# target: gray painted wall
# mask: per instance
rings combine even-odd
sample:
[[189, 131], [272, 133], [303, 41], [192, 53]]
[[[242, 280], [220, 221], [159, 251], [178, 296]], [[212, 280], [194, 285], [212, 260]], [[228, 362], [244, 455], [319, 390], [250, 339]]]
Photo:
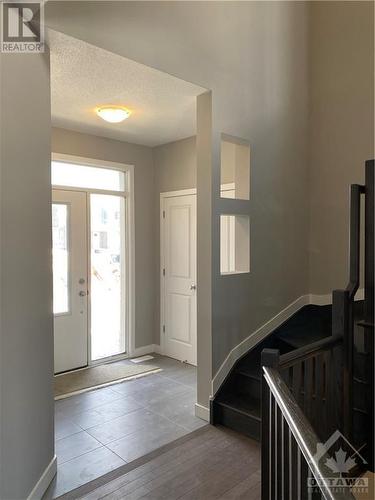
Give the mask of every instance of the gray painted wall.
[[52, 152], [61, 153], [134, 165], [135, 214], [135, 346], [139, 347], [154, 344], [154, 277], [155, 273], [154, 264], [154, 220], [153, 216], [154, 206], [154, 175], [152, 149], [147, 147], [57, 128], [52, 128]]
[[153, 148], [155, 191], [154, 220], [155, 234], [155, 325], [154, 344], [160, 344], [160, 193], [164, 192], [195, 188], [197, 167], [196, 162], [196, 141], [195, 136], [170, 143]]
[[0, 83], [1, 135], [0, 152], [0, 211], [1, 215], [0, 234], [1, 243], [0, 280], [1, 307], [0, 314], [0, 499], [26, 499], [54, 456], [54, 406], [52, 385], [53, 377], [52, 270], [51, 254], [50, 169], [50, 115], [49, 54], [2, 54], [0, 58], [1, 79]]
[[310, 39], [310, 94], [311, 102], [309, 187], [310, 191], [309, 292], [320, 294], [330, 293], [332, 289], [346, 286], [348, 278], [348, 240], [349, 184], [364, 182], [364, 161], [374, 156], [374, 2], [311, 2]]
[[213, 361], [212, 342], [213, 338], [212, 331], [212, 226], [212, 171], [209, 167], [212, 163], [212, 92], [207, 92], [197, 97], [197, 128], [196, 143], [197, 165], [197, 253], [197, 288], [198, 292], [197, 303], [197, 403], [205, 407], [209, 407], [209, 400], [211, 393], [212, 365]]
[[153, 153], [155, 173], [155, 188], [157, 193], [178, 190], [187, 189], [196, 187], [196, 137], [191, 137], [163, 145], [153, 148]]

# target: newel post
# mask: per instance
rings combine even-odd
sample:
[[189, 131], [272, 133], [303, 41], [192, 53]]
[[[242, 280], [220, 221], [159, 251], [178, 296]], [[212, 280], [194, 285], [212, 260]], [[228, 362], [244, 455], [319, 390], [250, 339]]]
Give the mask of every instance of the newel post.
[[263, 367], [278, 369], [279, 363], [279, 351], [274, 349], [263, 349], [261, 355], [262, 377], [262, 390], [261, 413], [261, 440], [262, 462], [261, 473], [262, 495], [262, 500], [269, 500], [270, 498], [274, 498], [275, 489], [276, 485], [274, 480], [271, 462], [273, 457], [272, 450], [274, 447], [273, 438], [274, 440], [274, 428], [271, 416], [273, 411], [272, 404], [272, 396], [267, 382], [264, 377], [263, 371]]
[[[332, 308], [332, 335], [341, 335], [343, 338], [343, 355], [341, 360], [338, 356], [337, 348], [333, 350], [330, 368], [330, 372], [328, 392], [329, 396], [330, 413], [336, 414], [338, 423], [340, 428], [348, 439], [352, 439], [352, 409], [353, 405], [352, 400], [353, 366], [353, 347], [354, 343], [353, 334], [353, 314], [349, 291], [347, 290], [334, 290], [332, 296], [333, 301]], [[331, 428], [332, 432], [336, 429]]]

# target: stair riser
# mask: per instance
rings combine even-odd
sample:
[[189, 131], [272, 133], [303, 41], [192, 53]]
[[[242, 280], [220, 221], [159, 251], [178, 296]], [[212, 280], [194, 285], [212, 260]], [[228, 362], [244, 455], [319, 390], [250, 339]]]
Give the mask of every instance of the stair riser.
[[365, 354], [356, 352], [354, 356], [354, 375], [360, 379], [365, 380], [366, 380], [367, 376], [368, 356]]
[[369, 391], [369, 387], [367, 384], [354, 381], [353, 384], [353, 401], [354, 407], [364, 411], [366, 411], [366, 410], [368, 406], [368, 399], [370, 396]]
[[236, 389], [241, 393], [245, 395], [249, 395], [253, 398], [260, 399], [261, 397], [261, 381], [241, 374], [236, 374]]
[[261, 428], [260, 421], [250, 416], [245, 415], [233, 409], [226, 407], [219, 405], [221, 404], [214, 403], [215, 419], [215, 424], [220, 424], [230, 428], [236, 431], [244, 434], [260, 442], [260, 432]]
[[362, 453], [363, 455], [367, 455], [369, 446], [368, 441], [368, 428], [370, 424], [368, 415], [355, 411], [353, 411], [353, 423], [354, 433], [356, 437], [356, 442], [352, 445], [359, 446], [364, 446]]

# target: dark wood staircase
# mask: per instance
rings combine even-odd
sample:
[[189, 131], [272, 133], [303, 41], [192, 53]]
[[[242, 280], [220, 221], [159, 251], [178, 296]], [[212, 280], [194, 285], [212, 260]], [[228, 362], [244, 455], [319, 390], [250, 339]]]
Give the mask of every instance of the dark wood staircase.
[[[362, 476], [365, 471], [374, 471], [374, 233], [374, 178], [375, 160], [368, 160], [365, 164], [365, 185], [352, 184], [350, 189], [349, 248], [349, 279], [346, 288], [332, 291], [332, 332], [327, 337], [283, 355], [278, 349], [264, 349], [261, 356], [262, 372], [261, 424], [262, 458], [262, 500], [276, 500], [281, 498], [310, 499], [354, 500], [358, 484], [364, 485], [361, 491], [367, 499], [373, 496]], [[332, 465], [339, 455], [357, 458], [349, 467]], [[358, 304], [354, 301], [359, 287], [364, 285], [364, 301]], [[364, 228], [364, 259], [361, 263], [361, 233]], [[364, 219], [361, 223], [361, 205], [363, 198], [365, 203]], [[364, 272], [364, 284], [361, 280], [361, 264]]]
[[212, 405], [212, 423], [226, 426], [260, 441], [261, 421], [261, 351], [266, 348], [279, 350], [281, 355], [310, 344], [330, 335], [331, 331], [331, 320], [332, 306], [307, 305], [300, 310], [279, 327], [270, 335], [239, 360], [233, 368], [215, 398]]
[[[302, 415], [316, 431], [317, 438], [323, 442], [338, 428], [354, 446], [360, 448], [367, 461], [367, 470], [374, 470], [373, 426], [374, 422], [374, 159], [366, 162], [366, 181], [364, 186], [355, 184], [351, 186], [350, 208], [350, 277], [346, 289], [333, 291], [333, 305], [325, 306], [308, 305], [304, 307], [260, 343], [243, 356], [232, 369], [213, 400], [211, 406], [211, 423], [224, 425], [258, 440], [261, 436], [261, 427], [268, 438], [268, 428], [272, 424], [266, 419], [262, 424], [261, 413], [262, 393], [265, 389], [264, 370], [268, 367], [273, 378], [278, 372], [287, 390], [302, 411]], [[364, 290], [365, 300], [355, 302], [355, 296], [359, 286], [360, 274], [360, 207], [361, 197], [365, 197], [365, 252], [364, 265], [365, 271]], [[263, 366], [261, 360], [262, 350], [265, 354]], [[267, 405], [267, 400], [263, 394], [263, 405]], [[262, 468], [269, 467], [266, 462]], [[268, 498], [268, 494], [261, 497]]]

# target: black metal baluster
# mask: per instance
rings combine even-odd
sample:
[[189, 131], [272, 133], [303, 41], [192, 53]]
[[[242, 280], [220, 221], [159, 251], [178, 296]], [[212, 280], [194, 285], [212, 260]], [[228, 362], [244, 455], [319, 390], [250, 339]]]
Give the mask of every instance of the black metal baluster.
[[298, 404], [300, 404], [301, 400], [301, 370], [302, 366], [301, 363], [297, 363], [297, 364], [293, 366], [293, 394], [295, 399]]
[[313, 385], [313, 373], [312, 358], [306, 359], [304, 364], [305, 368], [304, 375], [304, 412], [307, 418], [311, 421], [312, 413], [312, 407]]
[[299, 448], [297, 446], [297, 458], [296, 456], [297, 462], [296, 468], [297, 470], [297, 495], [298, 500], [301, 500], [302, 496], [302, 490], [301, 485], [302, 487], [301, 476], [301, 453]]
[[289, 429], [287, 424], [284, 418], [282, 418], [282, 450], [283, 458], [282, 462], [283, 464], [283, 468], [282, 475], [283, 473], [282, 482], [282, 500], [288, 500], [289, 498], [289, 439]]
[[277, 430], [276, 453], [276, 470], [277, 480], [276, 484], [277, 500], [281, 500], [283, 495], [282, 496], [283, 486], [283, 431], [282, 414], [280, 409], [276, 404], [275, 413], [275, 423]]
[[291, 433], [291, 476], [290, 493], [291, 491], [290, 500], [298, 500], [298, 461], [297, 459], [299, 452], [296, 441]]
[[[273, 484], [274, 450], [274, 399], [263, 375], [262, 380], [262, 403], [261, 407], [262, 415], [261, 439], [262, 449], [262, 467], [261, 490], [262, 500], [268, 500], [273, 499], [275, 485]], [[279, 363], [279, 351], [268, 349], [263, 349], [261, 356], [261, 362], [262, 366], [278, 368]]]
[[262, 465], [261, 470], [262, 478], [261, 476], [262, 490], [262, 500], [269, 500], [270, 496], [270, 470], [269, 466], [270, 456], [270, 448], [271, 444], [270, 437], [270, 420], [269, 416], [270, 408], [270, 404], [272, 404], [272, 396], [267, 384], [263, 379], [262, 384], [262, 424], [261, 437], [262, 455], [261, 459]]
[[324, 363], [324, 355], [320, 354], [316, 358], [315, 363], [316, 383], [315, 390], [314, 413], [315, 420], [316, 422], [319, 418], [321, 431], [319, 434], [325, 439], [327, 439], [326, 421], [327, 417], [326, 412], [326, 407], [324, 399], [324, 382], [325, 376], [324, 372], [325, 368]]
[[271, 499], [275, 500], [277, 495], [277, 455], [276, 457], [277, 451], [277, 424], [276, 426], [277, 405], [275, 399], [273, 398], [270, 415], [272, 432], [271, 447], [270, 451], [271, 455], [271, 461], [270, 459], [271, 467]]
[[300, 464], [301, 490], [301, 494], [300, 498], [303, 500], [308, 500], [308, 466], [304, 458], [300, 452]]

